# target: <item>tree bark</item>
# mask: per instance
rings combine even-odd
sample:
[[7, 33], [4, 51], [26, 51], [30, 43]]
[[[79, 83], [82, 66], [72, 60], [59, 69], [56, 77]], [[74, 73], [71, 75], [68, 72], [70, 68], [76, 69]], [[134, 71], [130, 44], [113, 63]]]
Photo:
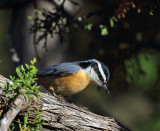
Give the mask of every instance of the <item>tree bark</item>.
[[[95, 131], [99, 130], [112, 131], [129, 131], [113, 118], [101, 116], [93, 113], [81, 107], [79, 107], [73, 104], [66, 101], [66, 99], [61, 96], [54, 94], [53, 95], [45, 93], [40, 93], [42, 96], [37, 99], [34, 97], [32, 97], [32, 101], [31, 103], [25, 99], [24, 99], [22, 95], [20, 95], [13, 101], [19, 106], [15, 106], [15, 104], [11, 103], [8, 104], [11, 106], [9, 106], [7, 111], [2, 113], [2, 118], [0, 121], [0, 131], [7, 131], [11, 123], [15, 118], [16, 116], [20, 118], [24, 117], [24, 112], [29, 112], [29, 120], [34, 120], [35, 114], [34, 109], [35, 111], [38, 107], [39, 109], [39, 113], [43, 121], [44, 120], [45, 120], [45, 124], [43, 125], [43, 129], [56, 130], [75, 131], [79, 130], [84, 131], [88, 131], [90, 130]], [[3, 104], [8, 103], [9, 99], [5, 97], [5, 96], [0, 87], [0, 99], [3, 99], [4, 103]], [[11, 82], [11, 81], [0, 75], [0, 86], [1, 88], [6, 81]], [[0, 108], [1, 112], [4, 111], [2, 110], [4, 109]], [[0, 105], [2, 107], [2, 103], [1, 105]]]

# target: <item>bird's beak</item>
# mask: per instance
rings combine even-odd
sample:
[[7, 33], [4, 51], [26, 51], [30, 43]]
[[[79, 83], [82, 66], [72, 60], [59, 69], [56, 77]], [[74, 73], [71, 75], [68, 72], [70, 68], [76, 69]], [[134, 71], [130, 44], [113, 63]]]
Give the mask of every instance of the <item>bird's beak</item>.
[[103, 87], [108, 93], [110, 96], [110, 93], [107, 86], [104, 84]]

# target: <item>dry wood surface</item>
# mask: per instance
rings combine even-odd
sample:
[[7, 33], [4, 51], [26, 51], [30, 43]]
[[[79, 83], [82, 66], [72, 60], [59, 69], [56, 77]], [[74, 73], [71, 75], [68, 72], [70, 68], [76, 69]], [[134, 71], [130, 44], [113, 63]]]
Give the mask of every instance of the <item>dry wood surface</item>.
[[[49, 130], [76, 131], [91, 131], [89, 130], [96, 131], [100, 130], [111, 131], [129, 131], [113, 118], [101, 116], [93, 113], [88, 110], [81, 107], [79, 107], [69, 102], [64, 98], [55, 94], [52, 95], [47, 93], [40, 93], [41, 97], [38, 99], [33, 96], [32, 98], [32, 102], [26, 101], [22, 95], [20, 95], [13, 101], [15, 102], [17, 106], [11, 102], [8, 107], [6, 112], [3, 112], [3, 117], [0, 121], [0, 131], [7, 131], [10, 125], [15, 118], [23, 118], [25, 112], [29, 112], [29, 120], [31, 121], [33, 120], [35, 115], [34, 110], [38, 108], [39, 108], [39, 112], [42, 119], [43, 120], [45, 120], [45, 124], [41, 130], [45, 130], [45, 129]], [[9, 99], [5, 97], [4, 91], [3, 93], [1, 89], [1, 88], [6, 81], [11, 82], [11, 81], [4, 77], [0, 75], [0, 99], [3, 99], [4, 102], [9, 102]]]

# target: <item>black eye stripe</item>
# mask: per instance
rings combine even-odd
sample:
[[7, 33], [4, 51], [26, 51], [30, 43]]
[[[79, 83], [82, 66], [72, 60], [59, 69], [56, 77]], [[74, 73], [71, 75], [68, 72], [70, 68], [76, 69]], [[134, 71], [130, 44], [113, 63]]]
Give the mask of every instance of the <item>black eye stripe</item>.
[[110, 77], [110, 73], [108, 68], [105, 64], [101, 62], [102, 68], [106, 77], [106, 81], [108, 81]]
[[90, 64], [91, 66], [91, 62], [84, 62], [86, 63], [82, 62], [84, 63], [81, 62], [79, 65], [83, 68], [87, 68]]
[[98, 75], [98, 77], [101, 81], [105, 81], [104, 80], [100, 72], [98, 67], [98, 63], [94, 63], [92, 66], [95, 71]]

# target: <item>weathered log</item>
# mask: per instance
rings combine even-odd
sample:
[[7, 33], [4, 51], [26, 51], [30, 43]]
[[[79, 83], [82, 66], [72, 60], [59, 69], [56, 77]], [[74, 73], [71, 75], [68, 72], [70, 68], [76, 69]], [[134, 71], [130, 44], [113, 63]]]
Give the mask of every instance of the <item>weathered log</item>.
[[[16, 98], [15, 103], [18, 102], [18, 106], [15, 107], [15, 105], [11, 103], [10, 107], [9, 108], [0, 121], [1, 125], [0, 126], [0, 131], [2, 130], [3, 131], [7, 129], [12, 121], [15, 117], [16, 116], [20, 118], [23, 117], [25, 112], [29, 112], [29, 120], [33, 121], [35, 114], [34, 110], [38, 108], [39, 108], [39, 113], [43, 121], [44, 119], [45, 121], [45, 125], [43, 125], [43, 129], [44, 128], [52, 130], [64, 130], [68, 131], [73, 130], [77, 130], [86, 131], [91, 130], [95, 131], [99, 130], [114, 131], [125, 131], [129, 130], [125, 128], [120, 124], [113, 118], [101, 116], [93, 113], [81, 107], [79, 107], [73, 104], [68, 102], [61, 96], [59, 96], [55, 94], [53, 95], [45, 93], [39, 93], [43, 96], [39, 97], [40, 98], [36, 100], [34, 96], [30, 105], [28, 100], [27, 102], [21, 95]], [[4, 83], [8, 81], [11, 82], [11, 81], [2, 76], [0, 76], [0, 87], [2, 87]], [[1, 98], [3, 94], [3, 99], [5, 99], [2, 90], [0, 90], [0, 91]], [[3, 124], [4, 120], [8, 123], [7, 127], [6, 129], [6, 125]], [[9, 114], [13, 114], [9, 116], [11, 118], [9, 121], [8, 116]]]

